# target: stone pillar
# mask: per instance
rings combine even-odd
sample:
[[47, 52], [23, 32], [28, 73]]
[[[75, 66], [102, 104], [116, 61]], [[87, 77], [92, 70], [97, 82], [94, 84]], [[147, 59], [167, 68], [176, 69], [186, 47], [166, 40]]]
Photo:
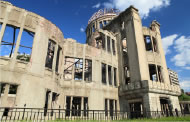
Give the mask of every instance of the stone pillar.
[[86, 45], [84, 45], [83, 48], [83, 67], [82, 80], [83, 84], [85, 81], [85, 72], [84, 74], [85, 66], [85, 57], [86, 49]]
[[146, 55], [146, 51], [144, 42], [141, 19], [138, 13], [138, 10], [132, 6], [125, 11], [124, 18], [122, 21], [124, 21], [124, 36], [126, 35], [127, 44], [127, 48], [129, 60], [130, 75], [130, 79], [132, 83], [133, 82], [145, 80], [150, 79], [149, 76], [148, 64]]
[[0, 46], [1, 44], [1, 43], [4, 33], [8, 19], [11, 9], [11, 7], [9, 6], [7, 6], [6, 11], [9, 11], [4, 13], [6, 13], [1, 29], [0, 32]]
[[166, 62], [165, 55], [163, 48], [161, 37], [160, 30], [160, 24], [156, 21], [152, 21], [151, 25], [152, 31], [156, 32], [156, 38], [158, 49], [159, 54], [161, 57], [161, 65], [163, 69], [162, 71], [164, 72], [162, 74], [163, 76], [164, 83], [170, 84], [170, 82], [168, 73], [167, 66]]
[[22, 12], [24, 13], [22, 17], [22, 20], [20, 30], [18, 34], [18, 36], [16, 42], [15, 51], [14, 49], [12, 61], [10, 67], [12, 70], [14, 67], [17, 55], [18, 52], [21, 39], [22, 33], [24, 29], [25, 20], [27, 15], [27, 12]]
[[107, 35], [103, 35], [105, 36], [105, 51], [107, 51]]
[[9, 107], [8, 102], [7, 104], [8, 95], [10, 86], [11, 85], [7, 84], [5, 85], [5, 89], [3, 97], [1, 98], [2, 100], [2, 105], [0, 106], [5, 107]]
[[52, 92], [50, 92], [48, 96], [48, 109], [51, 109], [52, 107]]

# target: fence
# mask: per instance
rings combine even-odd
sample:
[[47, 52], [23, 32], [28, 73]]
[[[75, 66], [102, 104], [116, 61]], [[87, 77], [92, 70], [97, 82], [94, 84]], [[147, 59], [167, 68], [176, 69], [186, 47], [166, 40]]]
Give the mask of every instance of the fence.
[[76, 119], [85, 120], [120, 120], [138, 118], [148, 118], [150, 117], [155, 118], [159, 118], [165, 116], [183, 116], [185, 112], [175, 111], [170, 112], [168, 111], [164, 112], [158, 111], [149, 111], [145, 112], [140, 111], [130, 112], [112, 111], [96, 110], [74, 110], [56, 109], [52, 109], [34, 108], [0, 108], [0, 119], [1, 121], [12, 120], [78, 120]]

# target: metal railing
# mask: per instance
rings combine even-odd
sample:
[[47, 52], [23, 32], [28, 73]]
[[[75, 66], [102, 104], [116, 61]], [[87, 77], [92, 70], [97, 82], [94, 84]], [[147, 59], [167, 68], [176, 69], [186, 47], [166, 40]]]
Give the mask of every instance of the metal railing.
[[157, 118], [171, 116], [183, 116], [185, 112], [177, 111], [168, 111], [164, 112], [160, 111], [148, 111], [144, 112], [140, 111], [130, 112], [114, 111], [94, 110], [75, 110], [57, 109], [53, 109], [35, 108], [0, 108], [0, 121], [13, 120], [58, 120], [122, 120], [126, 119], [143, 118]]

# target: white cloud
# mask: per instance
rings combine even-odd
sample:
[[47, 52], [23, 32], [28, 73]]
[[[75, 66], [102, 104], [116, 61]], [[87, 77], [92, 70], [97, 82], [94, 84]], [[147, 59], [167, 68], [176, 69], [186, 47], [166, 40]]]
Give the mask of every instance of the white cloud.
[[99, 3], [95, 4], [97, 5], [92, 6], [92, 8], [98, 8], [102, 5]]
[[[181, 37], [176, 40], [175, 39], [174, 45], [174, 49], [175, 49], [177, 53], [177, 54], [170, 60], [174, 62], [176, 66], [187, 67], [190, 67], [190, 37], [181, 36]], [[185, 68], [187, 69], [189, 68]]]
[[109, 8], [113, 8], [120, 9], [122, 11], [129, 7], [130, 5], [134, 5], [135, 7], [139, 9], [139, 14], [140, 12], [141, 17], [146, 18], [149, 14], [149, 13], [151, 10], [154, 11], [160, 10], [162, 7], [166, 7], [170, 5], [170, 0], [109, 0], [109, 2], [107, 2], [103, 3], [104, 7]]
[[190, 91], [190, 80], [184, 80], [179, 82], [182, 89], [184, 89], [186, 91]]
[[85, 30], [82, 26], [80, 29], [81, 32], [84, 32]]
[[173, 34], [173, 35], [168, 36], [162, 39], [163, 48], [166, 56], [168, 54], [172, 51], [168, 48], [173, 45], [174, 41], [177, 37], [178, 35], [177, 34]]

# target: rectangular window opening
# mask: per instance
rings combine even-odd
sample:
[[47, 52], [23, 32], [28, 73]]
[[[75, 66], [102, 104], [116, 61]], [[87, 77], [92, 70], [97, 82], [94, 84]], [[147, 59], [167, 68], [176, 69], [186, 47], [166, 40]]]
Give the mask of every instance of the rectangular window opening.
[[88, 116], [88, 97], [84, 97], [84, 107], [83, 105], [84, 109], [83, 108], [84, 111], [84, 116]]
[[103, 34], [101, 34], [101, 39], [102, 43], [101, 41], [102, 47], [103, 48], [101, 49], [106, 50], [105, 39], [105, 35]]
[[70, 112], [71, 108], [70, 109], [71, 105], [71, 97], [70, 96], [66, 96], [66, 116], [70, 116]]
[[85, 81], [92, 81], [92, 60], [86, 59], [85, 60], [85, 66], [84, 73]]
[[95, 25], [93, 25], [92, 30], [92, 32], [95, 32]]
[[154, 81], [158, 81], [156, 67], [156, 65], [150, 64], [149, 63], [149, 68], [150, 80]]
[[10, 85], [9, 89], [9, 93], [7, 94], [15, 94], [16, 96], [18, 85]]
[[102, 63], [102, 83], [105, 84], [106, 84], [106, 64]]
[[124, 69], [124, 73], [125, 83], [126, 85], [130, 84], [130, 74], [129, 67], [125, 66]]
[[81, 97], [73, 97], [72, 104], [72, 116], [81, 116]]
[[108, 116], [108, 99], [105, 99], [105, 116]]
[[0, 23], [0, 33], [1, 31], [2, 23]]
[[82, 80], [83, 76], [83, 59], [75, 58], [75, 66], [74, 79], [77, 80]]
[[105, 20], [103, 22], [105, 27], [107, 25], [107, 21]]
[[19, 60], [28, 62], [30, 61], [32, 49], [34, 37], [35, 33], [32, 32], [24, 29], [22, 33], [22, 37], [21, 38], [19, 47], [18, 54], [16, 58]]
[[101, 22], [103, 21], [99, 22], [99, 28], [102, 29], [103, 27], [103, 23]]
[[161, 66], [157, 66], [158, 71], [159, 81], [163, 83], [165, 81], [163, 80], [162, 67]]
[[109, 106], [110, 116], [113, 116], [114, 106], [114, 101], [112, 100], [110, 100]]
[[59, 45], [58, 47], [56, 60], [56, 72], [58, 72], [59, 64], [59, 62], [60, 58], [59, 60], [60, 56], [60, 55], [62, 51], [62, 49]]
[[111, 52], [111, 48], [110, 45], [111, 47], [110, 42], [110, 37], [108, 35], [107, 40], [107, 51], [110, 52]]
[[20, 28], [10, 25], [7, 25], [5, 29], [3, 37], [1, 42], [0, 49], [0, 56], [11, 58], [13, 55], [15, 48], [18, 34], [20, 30]]
[[114, 86], [117, 86], [117, 70], [118, 69], [114, 68]]
[[158, 52], [158, 48], [157, 45], [158, 47], [157, 42], [156, 38], [153, 37], [153, 42], [154, 52]]
[[64, 75], [64, 79], [66, 80], [70, 80], [74, 78], [72, 77], [73, 75], [72, 76], [73, 72], [73, 66], [75, 63], [75, 59], [70, 57], [65, 57], [65, 62], [64, 66], [65, 64]]
[[54, 41], [50, 40], [48, 42], [48, 47], [46, 59], [45, 67], [52, 69], [53, 60], [54, 56], [55, 46], [56, 43]]
[[108, 65], [108, 75], [109, 85], [112, 85], [112, 67]]
[[113, 55], [117, 54], [116, 53], [115, 46], [115, 40], [112, 39], [112, 45]]
[[147, 35], [145, 36], [144, 37], [145, 44], [146, 50], [147, 51], [153, 51], [151, 37]]

